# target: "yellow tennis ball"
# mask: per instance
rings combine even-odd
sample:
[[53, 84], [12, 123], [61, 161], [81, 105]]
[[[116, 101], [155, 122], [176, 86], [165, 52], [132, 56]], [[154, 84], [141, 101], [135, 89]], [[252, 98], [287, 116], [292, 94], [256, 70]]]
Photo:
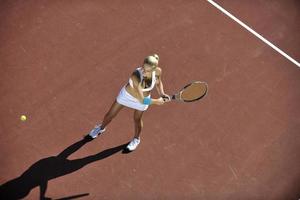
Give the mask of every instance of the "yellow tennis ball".
[[26, 121], [27, 119], [28, 118], [24, 115], [21, 115], [20, 120], [22, 121]]

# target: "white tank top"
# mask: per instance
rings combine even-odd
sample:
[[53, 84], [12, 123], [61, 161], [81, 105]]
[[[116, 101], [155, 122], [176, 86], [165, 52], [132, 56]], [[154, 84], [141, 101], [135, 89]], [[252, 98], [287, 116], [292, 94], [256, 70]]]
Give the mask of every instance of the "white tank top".
[[[155, 70], [152, 72], [152, 82], [150, 87], [148, 88], [142, 89], [143, 92], [147, 91], [151, 91], [154, 87], [156, 81]], [[140, 75], [141, 83], [143, 80], [142, 70], [141, 67], [138, 67], [137, 70], [139, 71]], [[129, 84], [133, 89], [133, 82], [131, 78], [129, 78]]]

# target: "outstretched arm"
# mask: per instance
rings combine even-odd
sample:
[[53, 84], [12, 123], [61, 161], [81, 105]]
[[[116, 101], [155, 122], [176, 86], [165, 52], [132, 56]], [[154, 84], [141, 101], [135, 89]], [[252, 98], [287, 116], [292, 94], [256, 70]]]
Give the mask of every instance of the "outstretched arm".
[[166, 95], [164, 91], [164, 89], [162, 81], [160, 79], [159, 83], [156, 84], [156, 88], [159, 95], [160, 96]]
[[167, 97], [170, 100], [169, 94], [168, 96], [164, 91], [164, 89], [163, 84], [161, 78], [162, 72], [160, 68], [157, 78], [156, 87], [156, 88], [159, 95], [159, 96], [163, 97]]

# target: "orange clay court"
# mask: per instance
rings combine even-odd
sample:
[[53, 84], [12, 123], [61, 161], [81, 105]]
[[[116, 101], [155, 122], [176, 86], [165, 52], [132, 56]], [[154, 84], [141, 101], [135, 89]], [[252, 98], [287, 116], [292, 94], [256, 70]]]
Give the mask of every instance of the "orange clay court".
[[[0, 191], [1, 199], [34, 199], [149, 200], [299, 200], [300, 193], [300, 69], [297, 65], [300, 60], [300, 2], [296, 0], [245, 0], [241, 1], [215, 0], [217, 4], [254, 30], [291, 58], [287, 58], [217, 8], [208, 0], [125, 1], [118, 0], [112, 1], [7, 1], [0, 1]], [[152, 105], [143, 115], [144, 126], [139, 147], [132, 153], [122, 155], [122, 150], [134, 135], [133, 109], [124, 108], [108, 126], [106, 132], [91, 142], [82, 139], [103, 117], [135, 68], [142, 64], [144, 57], [154, 53], [159, 55], [165, 92], [170, 95], [192, 81], [206, 81], [210, 87], [206, 97], [194, 103], [181, 103], [173, 101], [160, 106]], [[155, 98], [159, 95], [155, 92], [151, 94]], [[27, 119], [21, 120], [21, 115], [25, 115]]]

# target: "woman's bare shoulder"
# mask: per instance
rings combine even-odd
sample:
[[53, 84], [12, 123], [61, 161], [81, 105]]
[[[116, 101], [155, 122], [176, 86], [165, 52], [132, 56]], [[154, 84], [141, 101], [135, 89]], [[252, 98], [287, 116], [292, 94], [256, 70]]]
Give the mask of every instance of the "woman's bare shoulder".
[[138, 82], [140, 82], [140, 73], [136, 70], [131, 74], [131, 78]]
[[159, 67], [158, 66], [155, 70], [157, 75], [160, 76], [162, 72], [162, 69]]

